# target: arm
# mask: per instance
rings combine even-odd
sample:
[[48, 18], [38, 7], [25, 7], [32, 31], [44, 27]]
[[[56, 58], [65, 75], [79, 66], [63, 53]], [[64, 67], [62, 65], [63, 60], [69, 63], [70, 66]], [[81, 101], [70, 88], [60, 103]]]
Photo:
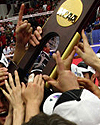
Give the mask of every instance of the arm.
[[29, 24], [27, 20], [26, 19], [23, 23], [22, 19], [24, 8], [24, 4], [22, 4], [20, 9], [18, 23], [17, 21], [16, 32], [16, 45], [14, 55], [13, 60], [17, 65], [23, 56], [26, 50], [25, 47], [28, 42], [32, 45], [35, 46], [39, 44], [39, 41], [37, 41], [41, 39], [40, 33], [41, 34], [42, 32], [42, 28], [38, 26], [36, 31], [35, 31], [33, 35], [32, 33], [32, 28], [30, 22]]
[[14, 86], [14, 82], [11, 74], [9, 72], [9, 80], [10, 86], [7, 81], [6, 79], [5, 82], [6, 88], [8, 92], [8, 94], [4, 89], [3, 92], [5, 96], [6, 96], [13, 108], [13, 125], [21, 125], [23, 123], [24, 117], [24, 110], [23, 101], [21, 95], [21, 87], [17, 71], [15, 71], [15, 84]]
[[95, 69], [99, 72], [100, 72], [100, 60], [96, 55], [88, 43], [87, 37], [86, 36], [84, 32], [84, 30], [82, 30], [82, 32], [83, 44], [81, 43], [79, 43], [79, 46], [75, 46], [74, 48], [76, 52], [84, 61], [87, 65], [89, 65]]
[[25, 122], [28, 122], [31, 117], [36, 115], [40, 113], [40, 106], [43, 99], [44, 93], [44, 83], [42, 79], [42, 75], [40, 75], [42, 74], [38, 75], [35, 77], [33, 82], [28, 83], [27, 87], [25, 87], [24, 83], [22, 86], [22, 94], [25, 101], [26, 107], [26, 113]]
[[8, 77], [8, 71], [7, 73], [8, 69], [4, 67], [3, 67], [1, 68], [0, 69], [0, 86], [4, 85], [5, 82], [3, 81], [6, 80]]
[[9, 109], [8, 114], [6, 118], [6, 120], [4, 124], [5, 125], [12, 125], [13, 119], [13, 109], [11, 104], [9, 104]]

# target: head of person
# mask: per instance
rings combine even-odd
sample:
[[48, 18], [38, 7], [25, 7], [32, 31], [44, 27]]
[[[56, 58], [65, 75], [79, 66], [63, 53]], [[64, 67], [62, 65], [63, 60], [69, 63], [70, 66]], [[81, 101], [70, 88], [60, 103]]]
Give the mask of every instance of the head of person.
[[[95, 76], [97, 78], [98, 82], [98, 86], [100, 86], [100, 74], [96, 69]], [[100, 59], [100, 49], [97, 54], [96, 54], [99, 59]]]
[[95, 70], [91, 67], [84, 63], [86, 62], [83, 61], [81, 62], [77, 65], [79, 69], [80, 69], [84, 76], [84, 78], [90, 79], [92, 82], [95, 82], [95, 77], [94, 73], [95, 75]]
[[31, 118], [29, 122], [22, 124], [25, 125], [76, 125], [76, 124], [68, 120], [67, 120], [56, 114], [48, 115], [44, 113], [41, 113]]
[[[100, 113], [100, 108], [99, 103], [100, 105], [100, 99], [95, 95], [89, 91], [85, 89], [84, 88], [80, 96], [81, 101], [77, 100], [65, 100], [65, 98], [68, 98], [68, 94], [70, 98], [70, 96], [71, 90], [67, 95], [65, 91], [64, 96], [62, 96], [62, 93], [58, 92], [54, 93], [47, 97], [48, 98], [44, 101], [43, 108], [43, 112], [49, 115], [51, 115], [55, 113], [59, 115], [65, 119], [66, 119], [75, 123], [78, 125], [99, 125], [100, 121], [100, 116], [99, 111]], [[99, 114], [99, 118], [98, 116]]]
[[6, 117], [8, 114], [8, 106], [9, 106], [8, 102], [6, 98], [0, 89], [0, 125], [4, 125]]

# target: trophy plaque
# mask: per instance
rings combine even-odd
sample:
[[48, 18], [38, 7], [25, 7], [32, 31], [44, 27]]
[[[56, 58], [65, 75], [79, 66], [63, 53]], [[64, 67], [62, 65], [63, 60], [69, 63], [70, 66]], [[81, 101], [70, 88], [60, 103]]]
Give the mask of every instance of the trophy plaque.
[[[91, 19], [95, 13], [97, 9], [97, 8], [100, 4], [100, 0], [61, 0], [61, 1], [58, 5], [53, 13], [45, 24], [44, 23], [43, 29], [42, 40], [41, 40], [39, 45], [35, 47], [31, 46], [30, 46], [28, 50], [25, 54], [24, 56], [19, 63], [17, 67], [21, 81], [26, 80], [27, 73], [30, 71], [34, 63], [35, 63], [35, 68], [40, 65], [37, 63], [39, 60], [36, 62], [37, 57], [41, 58], [43, 65], [41, 65], [42, 73], [45, 74], [49, 75], [52, 74], [52, 71], [56, 72], [54, 71], [55, 63], [55, 62], [51, 57], [50, 59], [46, 53], [42, 51], [47, 42], [49, 41], [49, 44], [52, 44], [52, 42], [55, 42], [58, 47], [55, 46], [52, 50], [56, 51], [57, 49], [59, 50], [61, 54], [63, 59], [67, 57], [69, 55], [73, 48], [77, 43], [77, 42], [80, 38], [80, 34], [82, 29], [86, 27], [87, 24]], [[11, 72], [13, 74], [14, 69], [16, 69], [11, 66], [9, 68], [9, 72]], [[43, 59], [45, 58], [47, 59], [43, 62]], [[53, 73], [53, 74], [52, 76], [53, 78], [55, 73]], [[53, 45], [51, 46], [53, 47]], [[41, 56], [42, 54], [42, 58]]]

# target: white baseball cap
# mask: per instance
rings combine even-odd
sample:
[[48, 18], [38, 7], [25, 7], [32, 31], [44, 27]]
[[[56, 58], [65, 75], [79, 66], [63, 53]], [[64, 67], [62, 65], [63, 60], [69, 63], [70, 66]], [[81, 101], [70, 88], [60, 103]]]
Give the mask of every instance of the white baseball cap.
[[89, 72], [93, 73], [94, 74], [95, 74], [95, 70], [91, 67], [84, 63], [84, 61], [81, 62], [77, 65], [79, 69], [82, 73]]
[[82, 72], [77, 65], [73, 64], [71, 64], [71, 70], [75, 75], [80, 77], [84, 77], [82, 73]]
[[100, 58], [100, 53], [96, 53], [97, 57]]
[[[82, 93], [80, 98], [82, 99], [79, 101], [74, 100], [72, 101], [67, 101], [60, 104], [56, 106], [55, 105], [55, 104], [59, 97], [60, 97], [61, 93], [55, 93], [51, 95], [46, 99], [44, 103], [43, 108], [44, 113], [48, 114], [49, 115], [56, 113], [57, 114], [68, 120], [69, 120], [79, 125], [100, 125], [100, 99], [92, 93], [89, 91], [85, 89], [84, 89]], [[57, 97], [58, 97], [58, 98], [54, 98]], [[55, 109], [54, 107], [55, 106]]]

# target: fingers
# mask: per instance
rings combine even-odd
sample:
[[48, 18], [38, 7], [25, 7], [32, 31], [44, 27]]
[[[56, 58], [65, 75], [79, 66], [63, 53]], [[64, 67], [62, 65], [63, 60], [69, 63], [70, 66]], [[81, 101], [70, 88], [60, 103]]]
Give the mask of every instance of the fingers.
[[60, 55], [60, 52], [58, 50], [56, 53], [57, 57], [56, 64], [57, 62], [58, 69], [58, 73], [59, 73], [64, 70], [64, 65]]
[[39, 42], [34, 34], [32, 34], [31, 37], [30, 42], [29, 40], [30, 44], [32, 44], [34, 46], [38, 45], [39, 43]]
[[36, 84], [41, 85], [42, 81], [42, 74], [38, 75], [36, 75], [34, 79], [34, 83], [32, 84]]
[[27, 20], [23, 20], [25, 21], [21, 23], [28, 23], [28, 21]]
[[36, 84], [41, 85], [43, 80], [42, 78], [42, 74], [40, 74], [38, 78], [38, 83]]
[[56, 53], [53, 53], [53, 58], [57, 63], [57, 57]]
[[15, 72], [15, 79], [16, 87], [19, 86], [21, 87], [20, 82], [19, 75], [18, 77], [18, 72], [15, 70], [14, 74]]
[[33, 28], [31, 26], [28, 31], [28, 36], [30, 33], [30, 37], [31, 36]]
[[3, 76], [8, 76], [8, 71], [7, 73], [8, 69], [3, 67], [4, 68], [0, 68], [0, 77]]
[[26, 26], [27, 28], [27, 23], [23, 23], [20, 27], [16, 29], [16, 33], [18, 33], [24, 31], [25, 31]]
[[25, 5], [23, 3], [20, 8], [19, 15], [19, 17], [18, 22], [22, 21], [22, 18], [24, 10]]
[[39, 25], [37, 28], [38, 29], [34, 31], [34, 34], [31, 34], [31, 39], [29, 41], [31, 45], [35, 46], [39, 44], [40, 42], [38, 41], [42, 39], [42, 38], [40, 34], [42, 33], [42, 29]]
[[35, 29], [34, 34], [37, 38], [39, 40], [41, 40], [42, 37], [41, 37], [40, 33], [36, 30]]
[[83, 59], [84, 59], [84, 53], [80, 50], [82, 49], [78, 49], [80, 48], [76, 46], [74, 48], [77, 54]]
[[83, 42], [84, 46], [89, 46], [87, 37], [86, 36], [84, 32], [84, 28], [81, 33], [82, 34]]
[[26, 86], [22, 81], [21, 85], [22, 83], [22, 94], [25, 90]]
[[11, 93], [12, 90], [11, 89], [6, 79], [5, 81], [5, 85], [8, 92]]
[[42, 29], [39, 25], [37, 28], [37, 31], [41, 34], [42, 33]]
[[69, 58], [73, 59], [73, 58], [75, 54], [75, 50], [73, 50], [69, 56]]
[[51, 76], [45, 75], [43, 75], [44, 80], [46, 80], [48, 84], [53, 85], [51, 86], [56, 86], [56, 85], [58, 82], [50, 77]]
[[26, 33], [30, 31], [30, 28], [32, 30], [31, 24], [29, 23], [27, 23], [27, 26], [24, 32], [26, 32]]
[[[15, 87], [13, 79], [11, 73], [9, 73], [9, 83], [12, 89], [16, 88]], [[6, 81], [6, 83], [7, 83], [7, 82]]]
[[35, 81], [34, 80], [34, 73], [31, 73], [33, 74], [29, 75], [28, 79], [28, 83], [31, 82]]
[[78, 82], [87, 82], [88, 81], [89, 83], [90, 80], [86, 78], [78, 77], [77, 78]]
[[84, 50], [84, 47], [82, 42], [80, 42], [76, 45], [82, 50]]
[[6, 98], [10, 101], [10, 96], [3, 88], [2, 91]]

